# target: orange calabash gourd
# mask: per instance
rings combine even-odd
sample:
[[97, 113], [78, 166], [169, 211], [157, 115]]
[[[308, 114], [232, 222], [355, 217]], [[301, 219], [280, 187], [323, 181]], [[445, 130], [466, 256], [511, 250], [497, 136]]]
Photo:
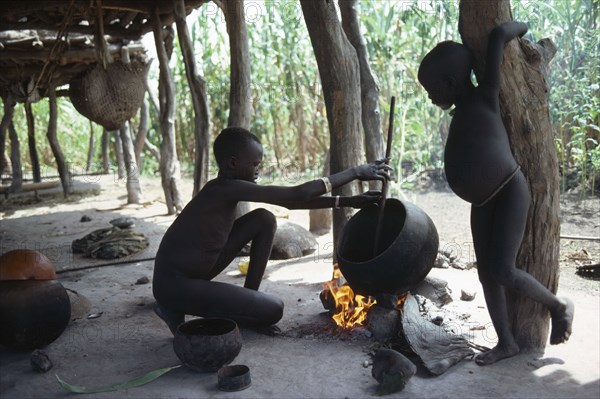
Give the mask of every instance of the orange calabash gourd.
[[0, 281], [15, 280], [56, 280], [56, 274], [54, 266], [50, 260], [43, 254], [37, 251], [29, 249], [17, 249], [8, 252], [0, 256]]

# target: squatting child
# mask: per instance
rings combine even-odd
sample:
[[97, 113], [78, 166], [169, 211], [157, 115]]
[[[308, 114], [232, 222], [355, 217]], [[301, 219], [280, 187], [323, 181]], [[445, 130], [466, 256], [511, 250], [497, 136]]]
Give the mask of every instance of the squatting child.
[[[264, 186], [256, 184], [263, 155], [263, 148], [258, 138], [247, 130], [240, 128], [225, 128], [216, 139], [213, 149], [219, 169], [217, 177], [207, 183], [182, 211], [165, 233], [156, 255], [153, 282], [153, 293], [156, 300], [155, 311], [174, 333], [186, 314], [207, 317], [226, 317], [243, 324], [259, 326], [269, 326], [279, 322], [283, 313], [283, 301], [270, 294], [258, 291], [270, 254], [277, 223], [273, 214], [262, 208], [256, 209], [236, 219], [235, 210], [239, 201], [261, 202], [281, 205], [291, 209], [308, 208], [359, 207], [379, 201], [381, 194], [371, 193], [348, 197], [333, 197], [322, 195], [353, 180], [380, 180], [389, 179], [389, 167], [382, 161], [357, 166], [332, 175], [291, 187], [273, 186]], [[249, 266], [243, 287], [212, 280], [230, 264], [246, 244], [251, 241]]]

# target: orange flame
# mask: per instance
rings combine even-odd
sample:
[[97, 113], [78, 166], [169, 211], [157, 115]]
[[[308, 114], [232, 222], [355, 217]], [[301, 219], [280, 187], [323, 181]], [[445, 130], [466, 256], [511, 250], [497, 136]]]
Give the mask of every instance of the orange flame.
[[401, 310], [407, 298], [408, 294], [409, 293], [406, 293], [398, 297], [396, 305], [396, 309], [399, 310]]
[[366, 297], [362, 295], [355, 295], [351, 287], [347, 285], [339, 286], [339, 279], [341, 276], [339, 269], [334, 267], [333, 277], [332, 280], [324, 284], [324, 288], [330, 290], [326, 293], [331, 295], [335, 302], [336, 313], [332, 317], [336, 324], [344, 329], [350, 329], [356, 326], [364, 325], [367, 317], [367, 311], [377, 302], [370, 297]]

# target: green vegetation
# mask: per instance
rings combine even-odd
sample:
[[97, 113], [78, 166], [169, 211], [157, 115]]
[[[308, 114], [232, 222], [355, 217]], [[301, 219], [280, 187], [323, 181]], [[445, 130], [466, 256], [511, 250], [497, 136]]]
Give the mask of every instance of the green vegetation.
[[[285, 0], [280, 2], [247, 2], [246, 17], [249, 37], [252, 78], [252, 99], [254, 110], [251, 128], [265, 144], [266, 175], [278, 182], [287, 181], [301, 173], [320, 173], [329, 143], [327, 124], [317, 68], [299, 3]], [[461, 41], [457, 30], [458, 10], [457, 1], [363, 1], [359, 3], [359, 18], [369, 51], [371, 66], [379, 84], [383, 131], [387, 128], [388, 103], [392, 95], [397, 95], [395, 140], [392, 163], [396, 171], [402, 171], [402, 183], [411, 186], [430, 171], [437, 171], [442, 167], [443, 142], [450, 117], [432, 105], [415, 79], [419, 61], [438, 41], [451, 39]], [[559, 49], [551, 65], [551, 110], [556, 148], [559, 157], [563, 191], [579, 186], [583, 195], [600, 191], [600, 90], [599, 73], [600, 45], [598, 31], [599, 0], [512, 0], [514, 18], [531, 24], [526, 39], [535, 40], [550, 36]], [[228, 112], [229, 64], [228, 40], [223, 15], [213, 3], [208, 3], [189, 18], [197, 61], [208, 85], [211, 131], [213, 137], [226, 125]], [[176, 84], [178, 152], [184, 173], [191, 173], [193, 166], [193, 111], [180, 50], [176, 45], [171, 63]], [[88, 122], [74, 110], [66, 98], [59, 100], [59, 136], [66, 158], [78, 174], [85, 168], [90, 127]], [[52, 169], [52, 154], [44, 138], [48, 118], [47, 101], [33, 104], [36, 120], [39, 153], [42, 164]], [[26, 149], [26, 128], [24, 108], [20, 104], [15, 111], [15, 123], [21, 138], [21, 150], [25, 168], [30, 167]], [[150, 106], [151, 121], [148, 137], [157, 146], [160, 140], [157, 111]], [[149, 153], [144, 153], [143, 172], [155, 175], [158, 165]], [[94, 162], [99, 165], [101, 128], [95, 124], [96, 149]], [[154, 60], [150, 78], [152, 87], [157, 81], [157, 62]], [[138, 121], [131, 121], [135, 131]]]

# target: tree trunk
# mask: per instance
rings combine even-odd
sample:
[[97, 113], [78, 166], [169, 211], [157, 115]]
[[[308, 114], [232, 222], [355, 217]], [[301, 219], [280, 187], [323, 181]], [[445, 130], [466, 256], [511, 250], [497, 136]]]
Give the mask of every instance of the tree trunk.
[[114, 133], [114, 137], [115, 141], [114, 146], [117, 163], [117, 174], [118, 180], [122, 180], [126, 178], [126, 168], [123, 151], [123, 144], [118, 129]]
[[[339, 22], [333, 2], [327, 2], [323, 0], [300, 0], [305, 21], [308, 29], [319, 70], [327, 112], [327, 116], [330, 133], [330, 169], [332, 174], [357, 165], [363, 159], [362, 144], [359, 64], [355, 50], [348, 41]], [[333, 227], [334, 243], [336, 243], [343, 227], [352, 214], [352, 209], [343, 208], [333, 211]], [[349, 184], [334, 190], [333, 195], [352, 195], [356, 193], [355, 184]]]
[[86, 164], [86, 172], [89, 173], [92, 167], [94, 151], [95, 143], [94, 131], [93, 127], [93, 123], [90, 119], [89, 121], [90, 131], [90, 135], [88, 149]]
[[110, 174], [109, 147], [109, 132], [104, 128], [103, 128], [101, 140], [102, 166], [103, 174]]
[[[323, 235], [329, 233], [332, 227], [332, 209], [325, 208], [323, 209], [309, 209], [309, 231], [314, 234], [319, 235]], [[330, 169], [329, 164], [330, 158], [329, 151], [326, 157], [325, 164], [322, 171], [324, 176], [330, 175]]]
[[[517, 260], [518, 267], [528, 272], [553, 292], [557, 290], [560, 222], [559, 217], [559, 187], [558, 162], [554, 146], [549, 106], [548, 65], [556, 50], [550, 39], [544, 39], [536, 44], [523, 40], [513, 40], [505, 46], [500, 93], [500, 105], [503, 120], [509, 136], [514, 155], [528, 181], [532, 199], [525, 233]], [[476, 74], [479, 78], [483, 72], [488, 36], [493, 27], [512, 18], [509, 0], [487, 1], [461, 0], [459, 29], [464, 43], [473, 51], [476, 61]], [[549, 327], [549, 313], [542, 305], [525, 298], [510, 294], [508, 301], [513, 333], [521, 349], [539, 349], [546, 345]]]
[[[383, 136], [381, 128], [381, 118], [379, 106], [379, 88], [376, 83], [368, 61], [368, 54], [365, 41], [360, 31], [360, 27], [357, 15], [357, 0], [344, 0], [339, 2], [340, 10], [342, 18], [342, 25], [348, 39], [355, 49], [358, 57], [360, 69], [361, 106], [362, 112], [361, 117], [365, 138], [365, 146], [367, 161], [372, 162], [384, 156], [384, 147]], [[377, 182], [370, 182], [371, 189], [381, 188], [381, 184]]]
[[141, 156], [145, 141], [147, 140], [147, 136], [149, 119], [149, 114], [148, 105], [146, 99], [143, 100], [140, 110], [140, 118], [136, 136], [135, 137], [134, 147], [134, 151], [136, 162], [140, 171], [141, 171], [142, 167], [142, 163]]
[[14, 112], [15, 103], [6, 98], [3, 98], [3, 102], [4, 114], [0, 123], [0, 157], [1, 155], [0, 164], [0, 178], [4, 174], [5, 170], [5, 163], [7, 167], [10, 163], [6, 161], [6, 140], [8, 128], [13, 118]]
[[26, 102], [25, 107], [28, 130], [28, 147], [31, 161], [33, 178], [33, 182], [41, 182], [41, 172], [38, 154], [36, 146], [35, 133], [35, 122], [30, 101]]
[[250, 119], [252, 110], [251, 97], [251, 85], [250, 65], [248, 51], [248, 38], [244, 14], [244, 5], [243, 1], [237, 0], [221, 1], [222, 5], [229, 37], [230, 51], [230, 111], [228, 119], [228, 127], [242, 127], [248, 129], [250, 125]]
[[20, 190], [22, 186], [23, 182], [23, 174], [21, 162], [20, 145], [19, 138], [12, 120], [9, 125], [9, 133], [11, 144], [11, 153], [10, 157], [12, 166], [12, 181], [10, 186], [9, 191], [14, 192]]
[[[248, 50], [248, 38], [244, 14], [244, 3], [240, 0], [228, 0], [217, 3], [221, 7], [224, 14], [229, 38], [230, 52], [230, 91], [229, 96], [230, 106], [230, 110], [228, 118], [228, 127], [241, 127], [249, 129], [252, 110], [251, 97], [251, 79], [250, 64]], [[236, 210], [236, 219], [250, 211], [250, 203], [242, 201], [238, 203]]]
[[48, 90], [49, 106], [49, 119], [47, 136], [51, 149], [56, 160], [58, 172], [60, 178], [64, 196], [66, 198], [71, 192], [71, 176], [69, 171], [61, 148], [57, 138], [57, 109], [56, 92], [54, 87], [50, 87]]
[[[136, 159], [139, 159], [138, 166], [141, 171], [141, 158], [142, 148], [146, 148], [153, 156], [160, 165], [161, 157], [159, 148], [150, 142], [147, 136], [149, 119], [149, 103], [145, 100], [142, 104], [140, 115], [140, 123], [138, 129], [138, 133], [135, 144], [136, 150]], [[148, 90], [148, 84], [146, 87], [148, 96], [158, 114], [161, 112], [156, 98]]]
[[162, 33], [163, 29], [157, 9], [155, 9], [153, 15], [153, 31], [160, 71], [159, 80], [160, 123], [162, 138], [160, 149], [161, 155], [160, 167], [162, 187], [164, 191], [168, 214], [175, 214], [183, 209], [183, 203], [179, 186], [180, 184], [180, 165], [177, 157], [174, 125], [175, 121], [175, 105], [174, 101], [175, 93], [175, 86], [169, 66], [169, 58]]
[[129, 204], [133, 203], [137, 204], [141, 203], [142, 192], [140, 184], [139, 173], [139, 169], [135, 159], [135, 155], [133, 143], [131, 136], [130, 122], [125, 122], [119, 131], [121, 139], [127, 178], [127, 203]]
[[195, 153], [194, 181], [193, 196], [205, 185], [208, 179], [210, 138], [206, 83], [202, 76], [197, 71], [192, 43], [186, 22], [186, 14], [183, 0], [174, 0], [174, 5], [175, 17], [179, 40], [186, 70], [187, 81], [190, 87], [195, 117], [194, 123]]

